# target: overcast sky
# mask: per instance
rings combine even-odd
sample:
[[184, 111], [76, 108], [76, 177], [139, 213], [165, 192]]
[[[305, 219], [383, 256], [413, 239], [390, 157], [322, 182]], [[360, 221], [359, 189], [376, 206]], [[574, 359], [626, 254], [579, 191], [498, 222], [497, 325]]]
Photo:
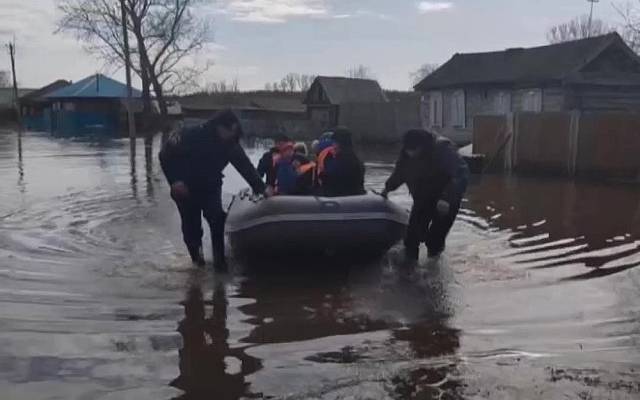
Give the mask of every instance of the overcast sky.
[[[263, 88], [265, 82], [277, 80], [289, 72], [329, 75], [343, 75], [348, 67], [363, 64], [370, 68], [383, 87], [393, 89], [408, 89], [410, 85], [409, 73], [424, 63], [443, 63], [457, 52], [472, 52], [545, 44], [545, 33], [550, 26], [588, 12], [587, 0], [462, 0], [440, 1], [396, 0], [215, 0], [206, 5], [206, 15], [213, 19], [215, 42], [201, 59], [210, 58], [216, 63], [202, 79], [213, 81], [238, 79], [241, 89]], [[4, 43], [15, 36], [17, 44], [18, 79], [22, 87], [38, 87], [60, 78], [76, 81], [99, 70], [122, 80], [122, 71], [105, 70], [100, 61], [83, 51], [82, 44], [72, 37], [54, 33], [58, 13], [55, 0], [0, 0], [0, 39]], [[596, 7], [596, 16], [615, 23], [620, 20], [609, 0], [602, 0]], [[4, 50], [0, 56], [0, 69], [9, 69], [9, 61]]]

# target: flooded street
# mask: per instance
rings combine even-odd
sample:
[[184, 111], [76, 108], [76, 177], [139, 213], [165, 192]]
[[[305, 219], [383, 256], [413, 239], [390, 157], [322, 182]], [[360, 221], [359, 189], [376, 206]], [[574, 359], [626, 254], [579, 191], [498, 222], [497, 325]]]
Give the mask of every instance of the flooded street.
[[[233, 265], [231, 274], [219, 275], [192, 267], [182, 244], [178, 216], [157, 163], [159, 137], [152, 143], [137, 142], [137, 156], [131, 161], [128, 141], [77, 141], [51, 138], [43, 134], [0, 131], [0, 395], [3, 400], [24, 399], [577, 399], [640, 399], [640, 186], [487, 175], [472, 184], [442, 260], [434, 264], [421, 255], [421, 267], [412, 273], [396, 266], [400, 247], [373, 265], [320, 265], [312, 260], [296, 259], [289, 265]], [[373, 155], [367, 158], [368, 188], [380, 190], [393, 165]], [[226, 201], [245, 184], [230, 170], [225, 181]], [[408, 208], [412, 204], [405, 189], [391, 198]], [[257, 160], [259, 148], [250, 153]]]

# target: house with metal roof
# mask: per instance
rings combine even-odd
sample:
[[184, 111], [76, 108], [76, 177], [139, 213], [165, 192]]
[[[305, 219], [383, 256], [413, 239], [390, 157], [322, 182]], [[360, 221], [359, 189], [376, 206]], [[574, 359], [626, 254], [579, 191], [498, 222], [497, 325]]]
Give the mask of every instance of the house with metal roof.
[[326, 128], [338, 125], [340, 118], [340, 112], [341, 106], [348, 104], [378, 104], [389, 103], [384, 92], [377, 81], [368, 79], [358, 79], [342, 77], [330, 77], [320, 76], [315, 79], [307, 93], [303, 103], [307, 106], [308, 115], [311, 120], [319, 122]]
[[[99, 134], [118, 135], [126, 130], [126, 110], [127, 88], [125, 84], [100, 74], [94, 74], [75, 83], [61, 87], [41, 96], [49, 102], [51, 119], [48, 130], [55, 134], [72, 136], [88, 134]], [[141, 92], [133, 88], [132, 95], [135, 101], [134, 106], [137, 112], [141, 108], [140, 104]]]
[[508, 49], [503, 51], [454, 55], [451, 59], [416, 85], [415, 89], [423, 94], [422, 103], [423, 124], [432, 129], [461, 143], [470, 143], [474, 117], [478, 115], [503, 115], [516, 112], [591, 111], [623, 111], [640, 112], [640, 59], [616, 32], [606, 35], [541, 47]]
[[46, 131], [51, 124], [50, 106], [52, 101], [44, 96], [52, 92], [67, 86], [71, 85], [71, 81], [61, 80], [57, 80], [47, 85], [21, 96], [19, 100], [23, 126], [28, 130], [37, 131]]

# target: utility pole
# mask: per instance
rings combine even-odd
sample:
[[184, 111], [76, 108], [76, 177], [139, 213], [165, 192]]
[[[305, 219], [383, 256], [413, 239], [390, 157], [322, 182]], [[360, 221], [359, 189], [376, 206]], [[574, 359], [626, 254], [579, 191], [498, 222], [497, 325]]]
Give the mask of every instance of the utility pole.
[[135, 140], [136, 136], [135, 117], [134, 118], [132, 99], [133, 95], [131, 79], [131, 64], [129, 47], [128, 34], [127, 14], [125, 4], [125, 0], [120, 0], [121, 12], [121, 17], [123, 33], [123, 38], [125, 62], [126, 81], [127, 89], [127, 105], [128, 123], [129, 137], [132, 143], [131, 147], [134, 152], [135, 150]]
[[588, 28], [587, 37], [591, 37], [592, 35], [592, 24], [593, 18], [594, 4], [599, 2], [601, 0], [587, 0], [590, 4], [590, 12], [589, 17]]
[[13, 86], [14, 103], [16, 114], [17, 119], [19, 124], [21, 124], [21, 112], [19, 103], [18, 90], [15, 65], [15, 38], [14, 41], [8, 44], [9, 52], [11, 63]]

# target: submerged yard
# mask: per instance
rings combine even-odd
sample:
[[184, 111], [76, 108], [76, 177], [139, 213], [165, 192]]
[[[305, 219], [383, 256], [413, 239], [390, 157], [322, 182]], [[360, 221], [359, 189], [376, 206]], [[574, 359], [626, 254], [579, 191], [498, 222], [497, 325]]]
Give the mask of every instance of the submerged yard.
[[[230, 274], [218, 275], [192, 267], [184, 253], [179, 234], [178, 217], [157, 164], [158, 139], [147, 149], [139, 141], [137, 155], [132, 161], [127, 141], [79, 141], [55, 139], [39, 134], [2, 131], [0, 135], [0, 386], [3, 399], [137, 399], [184, 398], [369, 399], [502, 398], [637, 399], [640, 395], [640, 186], [489, 175], [477, 179], [471, 186], [445, 256], [437, 264], [423, 258], [417, 271], [405, 271], [396, 264], [398, 247], [372, 265], [318, 265], [310, 260], [292, 259], [290, 265], [234, 265]], [[367, 187], [380, 190], [392, 167], [388, 160], [361, 151], [368, 164]], [[226, 200], [244, 186], [234, 171], [229, 171], [225, 184]], [[409, 208], [410, 198], [401, 191], [392, 199]]]

